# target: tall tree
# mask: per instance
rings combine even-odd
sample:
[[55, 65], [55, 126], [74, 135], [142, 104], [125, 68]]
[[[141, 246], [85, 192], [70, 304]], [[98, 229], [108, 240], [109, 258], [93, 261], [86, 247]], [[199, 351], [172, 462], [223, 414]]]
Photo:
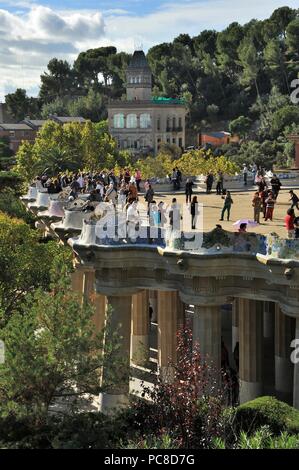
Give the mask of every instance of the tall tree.
[[7, 111], [15, 120], [20, 121], [26, 118], [26, 116], [34, 117], [38, 112], [38, 104], [36, 99], [28, 97], [25, 89], [18, 88], [14, 93], [7, 94], [5, 97], [5, 101], [7, 106]]
[[52, 58], [48, 64], [47, 69], [45, 73], [41, 75], [41, 80], [40, 97], [43, 102], [49, 102], [54, 100], [58, 98], [63, 98], [71, 95], [76, 92], [76, 88], [74, 82], [74, 75], [70, 65], [67, 61], [56, 59], [58, 58]]
[[241, 77], [241, 83], [246, 86], [250, 86], [254, 84], [256, 89], [257, 97], [260, 98], [260, 93], [258, 83], [258, 76], [260, 69], [260, 60], [253, 42], [245, 38], [238, 49], [238, 53], [241, 65], [243, 70]]

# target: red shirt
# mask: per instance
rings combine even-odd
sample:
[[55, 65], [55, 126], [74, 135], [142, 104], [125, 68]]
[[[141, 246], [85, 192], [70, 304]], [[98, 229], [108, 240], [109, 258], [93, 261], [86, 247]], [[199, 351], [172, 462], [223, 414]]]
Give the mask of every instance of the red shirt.
[[294, 230], [294, 216], [290, 215], [286, 215], [285, 220], [285, 225], [287, 230], [289, 231]]

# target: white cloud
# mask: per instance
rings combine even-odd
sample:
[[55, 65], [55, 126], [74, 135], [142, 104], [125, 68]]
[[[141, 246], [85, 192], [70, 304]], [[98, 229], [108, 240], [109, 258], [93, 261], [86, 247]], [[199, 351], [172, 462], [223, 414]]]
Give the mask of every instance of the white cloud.
[[244, 23], [254, 18], [261, 19], [269, 17], [273, 10], [286, 4], [293, 8], [298, 8], [298, 0], [271, 0], [243, 2], [239, 0], [175, 0], [164, 4], [154, 12], [143, 15], [130, 13], [123, 9], [113, 8], [101, 12], [84, 8], [77, 10], [54, 10], [29, 0], [7, 0], [6, 3], [26, 9], [22, 14], [8, 12], [0, 9], [0, 38], [1, 42], [0, 55], [0, 101], [5, 94], [19, 86], [28, 88], [34, 92], [38, 91], [39, 76], [44, 71], [49, 60], [55, 56], [72, 62], [80, 51], [95, 47], [114, 45], [120, 50], [132, 52], [136, 43], [143, 43], [144, 50], [163, 41], [170, 41], [181, 33], [188, 33], [192, 36], [198, 34], [205, 29], [221, 30], [233, 21]]

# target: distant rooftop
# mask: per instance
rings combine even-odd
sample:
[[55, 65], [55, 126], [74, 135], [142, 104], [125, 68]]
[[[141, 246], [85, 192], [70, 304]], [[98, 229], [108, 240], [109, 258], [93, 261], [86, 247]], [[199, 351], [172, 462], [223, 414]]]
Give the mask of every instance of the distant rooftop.
[[202, 132], [202, 135], [204, 135], [212, 137], [221, 139], [222, 138], [226, 136], [231, 136], [231, 134], [227, 132], [223, 131], [218, 131], [220, 132]]
[[135, 51], [132, 58], [130, 63], [128, 67], [128, 70], [132, 69], [136, 69], [145, 68], [150, 69], [145, 55], [143, 51], [142, 50], [140, 51]]
[[78, 116], [72, 117], [62, 116], [50, 115], [49, 118], [57, 122], [64, 123], [71, 123], [76, 122], [80, 123], [84, 123], [87, 121], [82, 117]]
[[28, 118], [27, 118], [22, 122], [26, 124], [27, 124], [34, 129], [38, 129], [44, 125], [46, 121], [47, 120], [32, 120]]
[[1, 123], [0, 125], [0, 129], [10, 131], [27, 130], [31, 130], [30, 126], [24, 123], [17, 123], [19, 124], [11, 123]]
[[156, 104], [185, 104], [185, 101], [182, 99], [176, 98], [158, 97], [154, 96], [153, 98], [152, 96], [152, 102]]

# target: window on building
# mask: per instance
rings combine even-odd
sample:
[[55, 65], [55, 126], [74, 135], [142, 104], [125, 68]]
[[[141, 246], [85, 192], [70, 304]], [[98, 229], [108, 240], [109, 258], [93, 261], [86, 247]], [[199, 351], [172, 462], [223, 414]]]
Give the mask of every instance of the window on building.
[[167, 121], [167, 130], [171, 129], [170, 128], [170, 119], [168, 116]]
[[160, 131], [161, 129], [161, 119], [159, 116], [157, 119], [157, 130]]
[[167, 138], [167, 143], [171, 144], [170, 143], [170, 138]]
[[129, 128], [137, 128], [137, 115], [135, 114], [128, 114], [126, 120], [126, 127]]
[[172, 140], [173, 145], [174, 144], [176, 144], [176, 139], [174, 137]]
[[172, 120], [172, 126], [174, 130], [176, 127], [176, 119], [174, 116]]
[[183, 145], [182, 139], [180, 136], [179, 141], [179, 147], [181, 147], [182, 149]]
[[121, 113], [119, 114], [114, 115], [114, 128], [124, 128], [125, 126], [125, 121], [124, 114]]
[[180, 116], [179, 121], [179, 126], [181, 129], [182, 125], [182, 119]]
[[146, 113], [140, 115], [140, 126], [141, 128], [146, 129], [151, 127], [151, 118], [150, 114]]

